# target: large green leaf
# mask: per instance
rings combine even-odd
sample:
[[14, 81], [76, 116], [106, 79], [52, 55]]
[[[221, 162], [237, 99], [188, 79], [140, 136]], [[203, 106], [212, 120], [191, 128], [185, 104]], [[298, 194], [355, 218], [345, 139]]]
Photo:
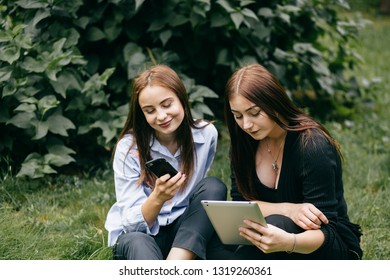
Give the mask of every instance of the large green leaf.
[[28, 155], [22, 164], [21, 168], [16, 177], [28, 177], [34, 179], [44, 177], [44, 175], [49, 174], [57, 173], [56, 171], [47, 164], [45, 164], [43, 156], [35, 152]]
[[23, 34], [19, 34], [19, 35], [15, 37], [15, 44], [19, 49], [23, 49], [28, 50], [32, 48], [32, 44], [31, 39], [27, 36]]
[[30, 23], [33, 28], [36, 28], [36, 25], [43, 20], [49, 17], [50, 17], [51, 14], [49, 10], [45, 9], [38, 9], [34, 17], [31, 21], [31, 23]]
[[64, 145], [60, 144], [52, 144], [47, 146], [47, 151], [48, 149], [49, 153], [59, 155], [64, 155], [75, 154], [76, 152], [72, 149], [69, 148]]
[[97, 27], [90, 27], [87, 32], [86, 39], [90, 41], [98, 41], [106, 38], [106, 36], [104, 32], [100, 29]]
[[21, 104], [13, 110], [16, 112], [35, 112], [37, 110], [37, 106], [35, 104], [21, 103]]
[[68, 134], [67, 130], [71, 129], [75, 129], [76, 127], [71, 120], [70, 120], [64, 116], [62, 114], [61, 110], [57, 110], [57, 111], [54, 115], [49, 116], [46, 122], [48, 126], [50, 132], [64, 136], [68, 136]]
[[234, 12], [233, 14], [232, 12], [230, 16], [232, 20], [233, 21], [235, 26], [237, 30], [241, 27], [240, 26], [244, 20], [244, 17], [242, 13], [240, 12]]
[[10, 46], [6, 46], [0, 47], [0, 60], [7, 62], [10, 64], [14, 63], [15, 61], [19, 59], [20, 55], [20, 50], [17, 46], [13, 45], [8, 45]]
[[146, 0], [135, 0], [135, 10], [138, 11], [139, 9], [145, 1]]
[[122, 31], [122, 27], [119, 21], [119, 23], [111, 19], [107, 19], [104, 23], [104, 33], [108, 41], [114, 41], [120, 35]]
[[0, 43], [8, 42], [12, 41], [13, 37], [10, 33], [11, 32], [8, 32], [0, 30]]
[[21, 67], [30, 72], [42, 73], [43, 72], [46, 70], [48, 63], [48, 62], [37, 60], [35, 58], [28, 56], [27, 56], [21, 64]]
[[95, 92], [100, 91], [101, 88], [107, 84], [107, 81], [112, 74], [114, 73], [115, 69], [116, 68], [108, 68], [110, 69], [106, 69], [101, 75], [97, 74], [94, 74], [84, 85], [82, 92]]
[[16, 1], [16, 4], [22, 7], [22, 8], [29, 9], [34, 9], [45, 8], [49, 6], [49, 2], [48, 1], [32, 0], [20, 0]]
[[22, 129], [26, 129], [31, 127], [31, 121], [36, 118], [35, 114], [31, 112], [22, 112], [15, 115], [5, 123], [7, 124], [11, 124], [17, 127]]
[[60, 103], [54, 95], [47, 95], [45, 96], [39, 100], [37, 106], [41, 116], [41, 118], [51, 109], [58, 107], [58, 106]]
[[91, 105], [96, 106], [98, 106], [104, 104], [108, 106], [109, 106], [109, 100], [108, 102], [109, 97], [110, 96], [103, 91], [99, 91], [97, 92], [92, 93], [94, 94], [89, 95], [91, 98]]
[[35, 128], [35, 134], [32, 138], [32, 140], [37, 140], [41, 139], [47, 135], [49, 127], [48, 128], [48, 123], [43, 121], [35, 120], [31, 122], [33, 123], [32, 124]]
[[17, 88], [11, 83], [6, 84], [3, 88], [2, 95], [2, 97], [10, 96], [14, 94], [17, 90]]
[[192, 113], [194, 118], [202, 118], [206, 117], [204, 115], [214, 116], [214, 114], [207, 105], [206, 105], [202, 103], [196, 103], [191, 110]]
[[229, 21], [229, 19], [223, 15], [224, 14], [214, 12], [211, 16], [211, 27], [214, 28], [222, 27], [228, 25]]
[[172, 17], [170, 21], [169, 22], [170, 26], [175, 27], [182, 25], [188, 22], [189, 20], [189, 18], [183, 15], [172, 15]]
[[246, 16], [247, 17], [254, 19], [255, 21], [259, 21], [259, 19], [255, 13], [251, 10], [247, 8], [243, 8], [245, 9], [242, 9], [242, 14]]
[[66, 154], [63, 154], [61, 155], [49, 153], [44, 156], [44, 162], [48, 164], [49, 165], [53, 165], [58, 167], [63, 166], [75, 161], [76, 160], [72, 157]]
[[263, 7], [265, 8], [261, 8], [258, 12], [259, 15], [266, 18], [270, 18], [275, 16], [273, 10], [269, 8]]
[[235, 12], [234, 8], [233, 8], [229, 2], [230, 1], [224, 0], [217, 0], [216, 2], [224, 8], [228, 13], [232, 13]]
[[68, 71], [62, 71], [58, 76], [56, 81], [51, 80], [50, 83], [53, 87], [56, 92], [60, 94], [63, 98], [66, 98], [66, 94], [68, 90], [74, 90], [81, 91], [82, 87], [76, 75]]
[[201, 85], [196, 85], [198, 86], [195, 86], [189, 96], [190, 101], [194, 101], [197, 100], [201, 97], [210, 98], [218, 98], [219, 96], [213, 91], [209, 88]]
[[137, 53], [134, 53], [130, 58], [127, 64], [127, 66], [128, 78], [131, 79], [135, 77], [137, 75], [143, 70], [142, 67], [144, 65], [146, 58], [146, 56], [141, 52]]
[[[159, 37], [163, 45], [167, 45], [166, 44], [171, 37], [172, 35], [172, 31], [170, 30], [166, 30], [162, 32], [161, 32]], [[141, 53], [137, 53], [136, 56], [132, 57], [129, 62], [129, 64], [133, 64], [132, 65], [136, 64], [140, 64], [144, 62], [145, 58], [145, 56]]]
[[12, 68], [8, 66], [6, 67], [4, 67], [0, 68], [0, 83], [4, 82], [9, 80], [12, 74]]
[[93, 128], [98, 128], [102, 130], [103, 136], [105, 138], [105, 142], [106, 144], [110, 142], [117, 134], [117, 129], [111, 125], [112, 124], [107, 122], [101, 121], [100, 120], [95, 122], [90, 126]]

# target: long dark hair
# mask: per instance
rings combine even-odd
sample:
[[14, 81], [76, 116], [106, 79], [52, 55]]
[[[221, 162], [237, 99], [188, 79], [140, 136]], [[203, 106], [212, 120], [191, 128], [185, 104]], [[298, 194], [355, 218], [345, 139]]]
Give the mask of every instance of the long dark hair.
[[258, 64], [252, 64], [236, 70], [228, 80], [225, 90], [225, 118], [228, 128], [230, 136], [230, 155], [235, 176], [239, 192], [247, 199], [255, 199], [257, 193], [253, 185], [253, 177], [256, 171], [255, 157], [257, 148], [259, 141], [254, 139], [238, 126], [231, 111], [229, 100], [232, 95], [239, 94], [258, 106], [275, 122], [282, 128], [288, 131], [302, 131], [300, 136], [302, 147], [305, 147], [309, 142], [315, 144], [313, 141], [313, 132], [318, 131], [334, 146], [342, 158], [340, 149], [338, 144], [324, 126], [300, 110], [291, 100], [282, 86], [278, 81], [275, 76], [262, 66]]
[[[154, 134], [154, 129], [149, 125], [139, 104], [138, 100], [140, 92], [147, 86], [160, 86], [169, 89], [177, 95], [184, 110], [184, 117], [183, 121], [176, 132], [176, 140], [181, 151], [181, 171], [187, 175], [187, 181], [190, 179], [193, 172], [196, 154], [191, 128], [200, 128], [195, 125], [202, 120], [194, 120], [192, 116], [188, 100], [188, 96], [185, 87], [183, 83], [175, 71], [166, 65], [155, 65], [141, 73], [133, 80], [129, 111], [126, 122], [118, 138], [118, 142], [125, 134], [132, 133], [134, 141], [128, 150], [130, 150], [136, 142], [141, 168], [141, 174], [138, 183], [149, 182], [154, 185], [155, 179], [144, 166], [147, 161], [151, 159], [150, 150], [150, 142]], [[183, 189], [187, 185], [183, 183]]]

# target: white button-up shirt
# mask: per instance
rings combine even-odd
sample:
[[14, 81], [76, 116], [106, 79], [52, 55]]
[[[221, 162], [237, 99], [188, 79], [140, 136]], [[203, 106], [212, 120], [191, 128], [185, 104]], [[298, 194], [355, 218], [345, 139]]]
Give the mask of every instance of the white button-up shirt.
[[[174, 197], [169, 201], [165, 202], [156, 220], [151, 228], [149, 228], [141, 212], [141, 206], [153, 190], [145, 184], [138, 185], [137, 181], [140, 175], [141, 170], [136, 143], [129, 152], [129, 148], [133, 141], [133, 137], [130, 133], [126, 135], [117, 143], [113, 164], [116, 197], [116, 201], [109, 211], [106, 219], [105, 226], [108, 232], [108, 246], [114, 245], [119, 235], [123, 232], [144, 232], [150, 235], [156, 235], [159, 231], [160, 226], [164, 226], [170, 224], [182, 215], [189, 203], [189, 199], [192, 192], [197, 183], [205, 177], [213, 161], [216, 149], [217, 143], [218, 132], [212, 123], [201, 129], [192, 129], [193, 138], [195, 146], [196, 156], [193, 175], [184, 191], [176, 193]], [[164, 158], [178, 170], [180, 165], [180, 149], [173, 156], [155, 137], [151, 142], [151, 158]], [[202, 122], [197, 126], [202, 126], [206, 123]]]

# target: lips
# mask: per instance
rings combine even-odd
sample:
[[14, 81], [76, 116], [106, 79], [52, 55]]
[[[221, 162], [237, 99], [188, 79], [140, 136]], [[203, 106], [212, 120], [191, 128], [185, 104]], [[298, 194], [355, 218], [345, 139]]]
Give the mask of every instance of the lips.
[[260, 136], [261, 138], [262, 133], [261, 135], [261, 130], [256, 130], [254, 131], [250, 131], [252, 132], [247, 131], [248, 134], [253, 138], [258, 140], [259, 138]]
[[261, 130], [256, 130], [254, 131], [247, 131], [247, 133], [251, 134], [255, 134]]
[[161, 124], [159, 124], [160, 127], [165, 128], [169, 126], [172, 120], [170, 120]]

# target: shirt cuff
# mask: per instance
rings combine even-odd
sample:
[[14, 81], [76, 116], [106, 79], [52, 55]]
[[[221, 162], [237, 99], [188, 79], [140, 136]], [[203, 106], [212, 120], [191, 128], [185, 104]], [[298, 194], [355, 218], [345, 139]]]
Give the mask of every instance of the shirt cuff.
[[159, 231], [159, 224], [157, 219], [153, 224], [151, 228], [149, 228], [142, 214], [141, 207], [141, 206], [137, 207], [133, 207], [126, 210], [125, 209], [124, 217], [122, 220], [123, 227], [125, 232], [143, 232], [148, 234], [149, 235], [156, 235]]

